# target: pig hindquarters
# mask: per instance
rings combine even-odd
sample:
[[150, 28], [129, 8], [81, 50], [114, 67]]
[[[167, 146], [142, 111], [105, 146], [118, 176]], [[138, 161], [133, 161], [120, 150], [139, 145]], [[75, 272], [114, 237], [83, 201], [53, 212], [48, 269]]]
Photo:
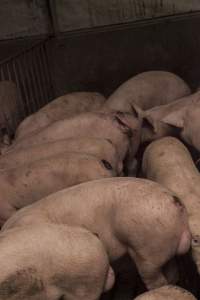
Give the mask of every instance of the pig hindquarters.
[[30, 300], [54, 300], [66, 299], [75, 300], [79, 299], [98, 300], [102, 292], [110, 289], [114, 283], [114, 274], [112, 270], [109, 266], [109, 262], [107, 254], [101, 242], [95, 235], [84, 229], [77, 227], [69, 227], [65, 225], [57, 224], [42, 224], [42, 226], [35, 224], [33, 226], [29, 226], [8, 230], [0, 233], [0, 263], [1, 267], [0, 282], [0, 300], [15, 300], [23, 299]]

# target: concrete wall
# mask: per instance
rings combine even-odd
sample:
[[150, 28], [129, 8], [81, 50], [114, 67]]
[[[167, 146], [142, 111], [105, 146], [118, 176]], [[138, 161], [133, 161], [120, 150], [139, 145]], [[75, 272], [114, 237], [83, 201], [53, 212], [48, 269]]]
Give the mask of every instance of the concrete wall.
[[86, 90], [93, 91], [99, 91], [107, 96], [111, 94], [118, 86], [129, 78], [141, 72], [152, 70], [166, 70], [175, 73], [187, 81], [193, 89], [200, 85], [200, 59], [199, 55], [200, 47], [200, 36], [198, 30], [193, 30], [200, 27], [200, 14], [180, 18], [158, 19], [153, 21], [143, 22], [136, 24], [132, 23], [125, 26], [115, 26], [110, 30], [83, 31], [75, 34], [67, 34], [62, 37], [55, 40], [49, 48], [50, 53], [51, 60], [52, 72], [54, 80], [54, 88], [57, 96], [69, 92]]
[[[58, 30], [62, 32], [85, 28], [90, 28], [98, 26], [129, 22], [139, 20], [181, 13], [186, 13], [200, 10], [200, 0], [51, 0], [55, 7], [54, 10], [58, 25]], [[51, 31], [51, 23], [49, 13], [48, 4], [50, 0], [0, 0], [0, 40], [39, 35], [49, 34]]]
[[42, 35], [47, 34], [50, 30], [50, 23], [46, 0], [0, 0], [0, 39], [9, 39], [29, 36]]
[[65, 31], [83, 28], [89, 28], [97, 26], [108, 25], [112, 24], [123, 23], [157, 17], [182, 13], [186, 13], [200, 10], [200, 0], [83, 0], [60, 0], [56, 2], [56, 10], [58, 21], [60, 31], [65, 32]]

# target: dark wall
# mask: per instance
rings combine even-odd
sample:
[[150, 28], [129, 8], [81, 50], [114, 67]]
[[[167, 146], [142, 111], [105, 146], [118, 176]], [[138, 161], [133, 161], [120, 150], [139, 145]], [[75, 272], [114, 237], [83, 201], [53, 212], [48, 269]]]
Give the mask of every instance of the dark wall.
[[196, 87], [200, 82], [200, 34], [198, 28], [200, 28], [200, 14], [196, 14], [188, 16], [163, 18], [152, 21], [141, 22], [124, 25], [103, 28], [63, 35], [51, 42], [50, 52], [52, 65], [52, 71], [56, 93], [58, 95], [68, 92], [80, 90], [96, 90], [108, 95], [121, 83], [130, 77], [138, 73], [149, 70], [166, 70], [174, 72], [184, 78], [192, 87]]
[[41, 35], [47, 35], [51, 30], [51, 25], [47, 3], [47, 0], [0, 0], [0, 40], [11, 39], [17, 38], [34, 36]]
[[57, 0], [1, 0], [0, 15], [0, 40], [51, 34], [53, 29], [53, 25], [58, 32], [65, 32], [78, 29], [91, 28], [100, 26], [130, 22], [163, 16], [200, 11], [200, 0]]
[[54, 8], [59, 31], [64, 32], [84, 28], [90, 28], [107, 25], [131, 22], [133, 21], [154, 18], [156, 17], [173, 15], [183, 13], [187, 13], [200, 10], [200, 0], [83, 0], [58, 0], [60, 1], [55, 1]]

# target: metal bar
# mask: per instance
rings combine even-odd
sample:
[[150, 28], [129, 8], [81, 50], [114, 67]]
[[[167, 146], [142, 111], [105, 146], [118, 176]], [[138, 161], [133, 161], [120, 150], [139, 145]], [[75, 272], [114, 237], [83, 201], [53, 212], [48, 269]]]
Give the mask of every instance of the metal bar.
[[[6, 67], [8, 75], [8, 79], [13, 82], [13, 74], [12, 70], [13, 72], [12, 67], [13, 62], [12, 60], [6, 64]], [[17, 124], [17, 115], [13, 116], [12, 117], [12, 121], [10, 118], [10, 122], [13, 124], [11, 124], [11, 128], [16, 128]], [[6, 119], [6, 115], [7, 113], [6, 111], [4, 118]], [[18, 99], [17, 100], [18, 102]], [[8, 110], [8, 107], [7, 108]]]
[[9, 63], [9, 61], [6, 65], [7, 74], [8, 76], [8, 80], [12, 81], [12, 77], [10, 72]]
[[40, 75], [41, 75], [40, 72], [38, 60], [36, 54], [37, 48], [33, 51], [32, 52], [32, 56], [31, 54], [32, 62], [33, 70], [35, 74], [35, 81], [37, 89], [38, 94], [37, 103], [39, 103], [38, 109], [39, 108], [42, 106], [43, 99], [42, 95], [42, 91]]
[[37, 79], [37, 75], [34, 68], [33, 53], [31, 53], [33, 52], [29, 53], [29, 56], [28, 54], [30, 64], [29, 65], [32, 78], [32, 84], [35, 95], [34, 101], [35, 105], [35, 112], [40, 107], [40, 103], [39, 99], [40, 97], [38, 87]]
[[0, 69], [1, 80], [3, 80], [1, 81], [5, 80], [5, 73], [4, 75], [3, 65]]
[[48, 83], [47, 82], [46, 74], [45, 65], [42, 52], [42, 46], [40, 46], [38, 50], [38, 56], [40, 57], [40, 61], [42, 70], [42, 75], [43, 91], [44, 95], [43, 104], [45, 105], [49, 100], [49, 98], [47, 86]]
[[43, 60], [44, 66], [44, 70], [46, 81], [47, 93], [48, 97], [47, 100], [50, 99], [51, 99], [51, 84], [49, 74], [50, 71], [49, 70], [48, 64], [46, 59], [46, 55], [44, 47], [44, 45], [42, 45], [41, 48], [41, 56]]
[[49, 61], [48, 61], [46, 45], [44, 42], [39, 42], [36, 46], [32, 47], [27, 50], [23, 51], [20, 55], [16, 55], [0, 64], [0, 76], [1, 80], [9, 79], [15, 82], [19, 93], [18, 106], [19, 119], [22, 119], [36, 111], [47, 103], [52, 99], [53, 95], [53, 90]]
[[22, 113], [22, 118], [25, 118], [26, 114], [24, 107], [24, 105], [22, 95], [20, 86], [18, 73], [17, 70], [16, 63], [13, 59], [13, 68], [15, 80], [15, 84], [16, 83], [19, 94], [19, 100], [21, 108], [20, 106], [19, 111], [20, 116]]
[[31, 84], [30, 83], [30, 79], [28, 71], [28, 69], [27, 65], [25, 61], [25, 54], [23, 54], [20, 61], [21, 63], [21, 70], [23, 73], [24, 83], [25, 89], [26, 91], [25, 96], [27, 108], [27, 110], [29, 114], [32, 113], [32, 105], [31, 105], [33, 97], [32, 92]]
[[49, 58], [47, 51], [47, 47], [48, 43], [49, 42], [44, 43], [44, 49], [46, 62], [48, 70], [49, 87], [50, 96], [49, 100], [50, 99], [52, 100], [54, 97], [54, 93], [53, 82], [51, 74], [51, 69], [50, 65]]
[[30, 96], [28, 89], [27, 90], [27, 85], [25, 79], [25, 74], [22, 68], [23, 68], [22, 61], [23, 58], [20, 58], [20, 62], [18, 58], [16, 61], [16, 62], [18, 66], [20, 78], [20, 80], [21, 86], [20, 84], [22, 95], [23, 93], [23, 98], [22, 98], [24, 101], [24, 103], [26, 115], [31, 113], [31, 111], [29, 107], [29, 101], [30, 97], [29, 94]]
[[46, 95], [45, 96], [46, 92], [45, 94], [46, 91], [44, 83], [43, 69], [42, 64], [40, 53], [39, 50], [40, 52], [40, 47], [37, 47], [36, 52], [35, 50], [35, 55], [37, 60], [38, 66], [38, 79], [40, 87], [41, 95], [41, 103], [42, 105], [46, 104], [46, 100], [44, 99], [48, 99]]

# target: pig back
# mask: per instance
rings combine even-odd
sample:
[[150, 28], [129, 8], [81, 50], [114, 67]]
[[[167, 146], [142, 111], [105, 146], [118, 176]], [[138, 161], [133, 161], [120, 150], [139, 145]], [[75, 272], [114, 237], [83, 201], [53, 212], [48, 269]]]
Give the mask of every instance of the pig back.
[[15, 139], [20, 139], [25, 137], [49, 125], [54, 122], [64, 118], [69, 118], [80, 113], [89, 111], [98, 110], [102, 106], [105, 101], [105, 99], [102, 95], [98, 93], [82, 92], [77, 92], [75, 93], [67, 94], [57, 98], [42, 108], [37, 112], [28, 117], [21, 123], [17, 129]]

